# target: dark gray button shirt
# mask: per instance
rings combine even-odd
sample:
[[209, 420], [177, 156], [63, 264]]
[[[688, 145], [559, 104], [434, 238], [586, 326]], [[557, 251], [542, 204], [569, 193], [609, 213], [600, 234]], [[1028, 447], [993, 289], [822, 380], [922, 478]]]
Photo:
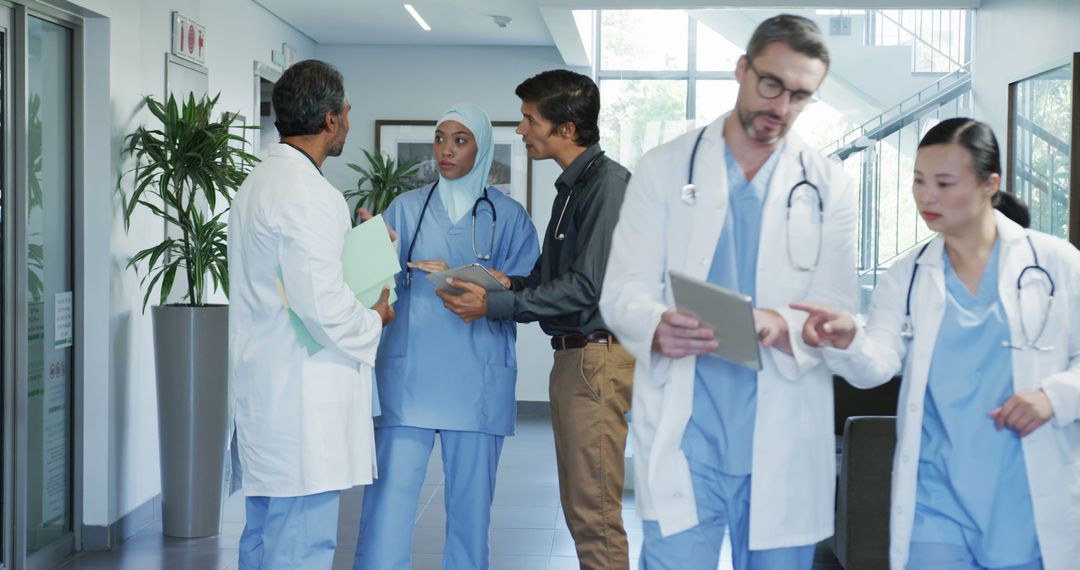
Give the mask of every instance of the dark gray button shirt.
[[[487, 316], [492, 319], [510, 319], [520, 322], [538, 321], [545, 333], [554, 336], [574, 333], [587, 334], [606, 328], [599, 312], [598, 303], [611, 245], [612, 234], [616, 224], [630, 174], [623, 166], [603, 155], [598, 143], [586, 149], [556, 180], [557, 195], [552, 206], [552, 214], [545, 234], [541, 256], [529, 276], [509, 276], [513, 286], [510, 291], [489, 293]], [[557, 233], [566, 235], [562, 241], [555, 238], [561, 214], [563, 219]]]

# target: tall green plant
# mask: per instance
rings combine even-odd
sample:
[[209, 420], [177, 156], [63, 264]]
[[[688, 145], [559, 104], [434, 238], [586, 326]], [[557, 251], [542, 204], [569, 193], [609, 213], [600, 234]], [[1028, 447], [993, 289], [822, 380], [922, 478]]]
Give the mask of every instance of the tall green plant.
[[212, 112], [220, 96], [196, 98], [190, 94], [180, 106], [171, 94], [164, 104], [149, 95], [144, 101], [159, 124], [159, 128], [140, 127], [126, 137], [122, 153], [136, 158], [136, 165], [121, 176], [117, 189], [130, 174], [135, 188], [124, 199], [124, 218], [126, 230], [137, 207], [142, 206], [164, 221], [167, 229], [161, 242], [135, 254], [127, 265], [138, 272], [145, 261], [146, 270], [141, 280], [145, 288], [143, 307], [144, 311], [155, 286], [160, 285], [160, 304], [166, 304], [178, 271], [186, 281], [187, 291], [182, 298], [189, 306], [205, 305], [207, 275], [215, 291], [220, 288], [228, 295], [227, 244], [226, 224], [223, 219], [229, 207], [214, 215], [220, 199], [229, 205], [235, 192], [258, 159], [244, 150], [246, 141], [236, 130], [252, 128], [234, 124], [238, 116], [230, 113], [220, 121], [212, 121]]
[[[387, 209], [395, 197], [405, 191], [411, 189], [406, 178], [416, 173], [420, 164], [417, 160], [411, 160], [397, 165], [395, 160], [384, 154], [373, 155], [366, 150], [362, 150], [368, 162], [367, 168], [349, 162], [348, 166], [361, 174], [356, 189], [343, 192], [345, 198], [359, 197], [358, 206], [363, 206], [373, 214], [377, 214]], [[371, 187], [364, 188], [369, 182]]]

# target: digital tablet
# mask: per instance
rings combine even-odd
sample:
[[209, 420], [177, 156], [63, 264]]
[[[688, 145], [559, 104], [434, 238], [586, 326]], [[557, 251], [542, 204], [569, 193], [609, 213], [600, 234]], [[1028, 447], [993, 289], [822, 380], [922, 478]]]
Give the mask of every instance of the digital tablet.
[[428, 274], [426, 276], [438, 289], [453, 295], [460, 295], [464, 291], [447, 284], [446, 279], [451, 278], [475, 284], [490, 292], [507, 290], [499, 280], [490, 273], [485, 267], [478, 263], [472, 264], [449, 269], [441, 272]]
[[693, 316], [715, 332], [719, 347], [712, 354], [729, 362], [755, 370], [761, 370], [761, 358], [758, 339], [754, 322], [751, 298], [740, 293], [672, 271], [669, 275], [676, 307], [679, 311]]

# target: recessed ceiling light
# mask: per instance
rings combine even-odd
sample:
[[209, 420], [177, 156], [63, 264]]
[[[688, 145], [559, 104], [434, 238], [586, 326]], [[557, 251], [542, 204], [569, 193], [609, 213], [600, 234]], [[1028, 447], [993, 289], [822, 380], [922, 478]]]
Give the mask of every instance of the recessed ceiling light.
[[406, 10], [413, 18], [421, 28], [425, 31], [431, 31], [431, 28], [422, 17], [414, 7], [410, 4], [405, 4], [403, 5]]

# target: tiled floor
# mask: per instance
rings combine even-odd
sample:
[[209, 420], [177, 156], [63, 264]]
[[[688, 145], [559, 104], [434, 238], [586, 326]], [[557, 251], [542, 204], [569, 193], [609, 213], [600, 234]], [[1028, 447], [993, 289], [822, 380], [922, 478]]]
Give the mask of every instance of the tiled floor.
[[[563, 520], [559, 499], [553, 442], [548, 418], [523, 418], [518, 421], [517, 435], [506, 440], [500, 464], [492, 515], [491, 542], [492, 569], [497, 570], [578, 569], [572, 540]], [[237, 568], [239, 538], [244, 524], [243, 497], [238, 494], [227, 500], [223, 517], [222, 533], [216, 537], [192, 540], [165, 538], [161, 533], [160, 521], [137, 534], [117, 549], [110, 552], [82, 553], [61, 568], [75, 570], [108, 569], [154, 570], [159, 569], [212, 569], [233, 570]], [[413, 542], [413, 569], [435, 569], [439, 567], [444, 540], [443, 476], [440, 455], [437, 448], [432, 455], [418, 511]], [[356, 545], [362, 490], [357, 488], [342, 494], [335, 570], [350, 569]], [[641, 521], [633, 511], [633, 494], [625, 496], [624, 515], [635, 569], [642, 540]], [[815, 570], [840, 570], [834, 559], [827, 561], [819, 548], [822, 561], [815, 564]], [[725, 543], [719, 569], [731, 569], [730, 550]]]

